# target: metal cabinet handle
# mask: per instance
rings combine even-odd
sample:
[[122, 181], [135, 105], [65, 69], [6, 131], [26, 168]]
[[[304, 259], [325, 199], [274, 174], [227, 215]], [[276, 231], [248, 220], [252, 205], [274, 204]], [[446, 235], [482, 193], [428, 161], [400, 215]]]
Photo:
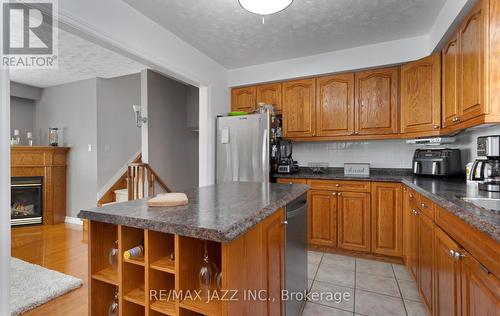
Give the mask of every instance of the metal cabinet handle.
[[427, 208], [426, 204], [422, 203], [421, 202], [421, 206], [424, 208]]
[[286, 221], [282, 221], [283, 226], [284, 225], [287, 225], [288, 223], [288, 221], [284, 220]]
[[438, 129], [441, 127], [438, 125], [433, 125], [433, 129]]
[[337, 183], [335, 186], [338, 187], [340, 187], [340, 184]]
[[337, 195], [340, 196], [343, 194], [340, 192], [339, 191]]
[[413, 214], [413, 215], [418, 216], [419, 215], [419, 211], [418, 211], [414, 209], [412, 210]]
[[450, 249], [449, 251], [449, 255], [455, 260], [460, 260], [466, 256], [459, 251], [457, 251]]

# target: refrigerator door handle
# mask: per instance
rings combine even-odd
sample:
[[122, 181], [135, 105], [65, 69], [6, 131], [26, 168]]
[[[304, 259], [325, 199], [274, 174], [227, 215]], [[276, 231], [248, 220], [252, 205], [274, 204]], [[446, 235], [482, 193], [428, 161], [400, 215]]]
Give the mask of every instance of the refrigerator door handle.
[[267, 158], [268, 156], [268, 148], [269, 150], [268, 141], [268, 130], [266, 127], [264, 130], [262, 142], [262, 176], [263, 182], [268, 182], [267, 180], [269, 176], [270, 175], [266, 174], [267, 170], [266, 165], [267, 164], [269, 163]]

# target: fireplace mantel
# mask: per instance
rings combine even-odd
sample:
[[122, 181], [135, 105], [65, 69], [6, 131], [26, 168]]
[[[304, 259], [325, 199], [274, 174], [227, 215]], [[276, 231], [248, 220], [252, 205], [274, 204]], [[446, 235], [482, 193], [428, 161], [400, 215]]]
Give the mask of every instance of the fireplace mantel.
[[43, 193], [43, 224], [53, 224], [65, 222], [66, 212], [66, 175], [68, 147], [50, 147], [36, 146], [32, 147], [24, 146], [13, 146], [11, 149], [11, 177], [30, 177], [41, 176], [44, 178], [43, 183], [44, 192]]

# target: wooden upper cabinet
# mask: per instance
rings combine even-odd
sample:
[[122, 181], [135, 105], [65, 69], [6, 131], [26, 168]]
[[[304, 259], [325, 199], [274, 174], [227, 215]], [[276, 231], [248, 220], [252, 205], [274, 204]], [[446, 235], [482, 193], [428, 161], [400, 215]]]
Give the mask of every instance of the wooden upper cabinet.
[[321, 246], [337, 247], [337, 192], [312, 190], [309, 193], [308, 229], [308, 243]]
[[436, 54], [420, 60], [403, 65], [401, 69], [401, 133], [428, 132], [440, 129], [441, 125], [441, 54]]
[[442, 52], [442, 127], [448, 127], [456, 123], [459, 116], [458, 91], [458, 69], [459, 71], [458, 63], [458, 39], [456, 35], [446, 45]]
[[461, 315], [467, 316], [484, 315], [499, 315], [500, 307], [500, 280], [496, 277], [468, 253], [462, 250], [464, 256], [462, 260], [462, 295], [461, 299], [462, 303], [462, 311]]
[[460, 85], [459, 92], [459, 121], [465, 121], [485, 113], [485, 82], [484, 78], [485, 64], [485, 53], [486, 49], [485, 38], [486, 29], [485, 18], [486, 12], [482, 6], [489, 1], [479, 1], [464, 21], [459, 30], [459, 81]]
[[373, 182], [371, 190], [372, 194], [371, 199], [371, 231], [372, 237], [371, 248], [371, 252], [385, 255], [401, 257], [403, 253], [402, 215], [402, 186], [398, 183]]
[[434, 306], [435, 315], [460, 315], [461, 295], [461, 272], [460, 268], [461, 264], [459, 259], [453, 256], [453, 252], [460, 252], [460, 246], [443, 231], [439, 227], [435, 226], [434, 249], [434, 289], [435, 293]]
[[399, 91], [399, 67], [386, 68], [359, 72], [355, 74], [355, 117], [356, 119], [355, 134], [365, 135], [393, 134], [398, 133]]
[[370, 238], [370, 193], [346, 192], [339, 192], [338, 199], [338, 244], [339, 248], [350, 250], [369, 252], [371, 247]]
[[273, 83], [271, 84], [260, 85], [256, 87], [256, 104], [262, 102], [268, 104], [273, 104], [275, 111], [282, 111], [282, 83]]
[[349, 73], [317, 78], [316, 93], [317, 93], [316, 104], [316, 136], [329, 136], [352, 135], [354, 132], [354, 73]]
[[283, 83], [283, 125], [284, 137], [305, 137], [314, 136], [314, 124], [315, 90], [315, 78], [309, 79], [291, 81]]
[[231, 111], [245, 111], [250, 113], [256, 110], [256, 87], [254, 86], [252, 87], [233, 88], [231, 92]]

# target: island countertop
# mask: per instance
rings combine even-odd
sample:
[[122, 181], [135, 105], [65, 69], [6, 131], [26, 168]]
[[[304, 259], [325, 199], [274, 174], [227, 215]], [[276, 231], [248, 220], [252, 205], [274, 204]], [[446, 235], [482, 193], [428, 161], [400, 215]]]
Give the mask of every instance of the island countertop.
[[145, 229], [220, 242], [230, 242], [245, 233], [264, 219], [308, 191], [309, 186], [297, 184], [296, 185], [268, 183], [233, 182], [190, 189], [183, 192], [188, 196], [189, 204], [184, 206], [170, 207], [148, 207], [146, 199], [132, 201], [107, 205], [102, 207], [79, 211], [78, 218]]

